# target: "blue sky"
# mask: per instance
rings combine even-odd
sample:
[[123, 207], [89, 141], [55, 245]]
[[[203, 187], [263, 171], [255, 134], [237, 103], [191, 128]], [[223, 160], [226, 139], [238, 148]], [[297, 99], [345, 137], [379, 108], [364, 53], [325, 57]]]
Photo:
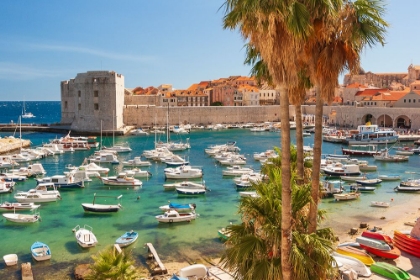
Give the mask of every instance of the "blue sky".
[[[2, 1], [0, 15], [0, 100], [6, 101], [13, 100], [60, 100], [60, 81], [73, 78], [79, 73], [95, 70], [111, 70], [124, 75], [126, 88], [157, 86], [166, 82], [178, 89], [186, 88], [196, 82], [234, 75], [248, 75], [250, 68], [243, 65], [244, 56], [243, 41], [238, 32], [222, 29], [223, 9], [219, 9], [225, 1], [218, 0], [198, 1], [126, 0], [120, 1], [102, 0], [24, 1]], [[390, 72], [406, 72], [409, 64], [420, 65], [419, 35], [420, 18], [416, 14], [420, 9], [420, 0], [389, 0], [385, 18], [391, 24], [387, 36], [387, 43], [385, 47], [376, 46], [372, 49], [367, 49], [362, 55], [361, 65], [365, 70], [379, 73]]]

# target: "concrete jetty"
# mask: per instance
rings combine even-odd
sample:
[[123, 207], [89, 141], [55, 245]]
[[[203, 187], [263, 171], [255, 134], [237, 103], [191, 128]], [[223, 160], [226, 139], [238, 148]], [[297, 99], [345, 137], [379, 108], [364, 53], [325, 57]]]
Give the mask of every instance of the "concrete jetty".
[[4, 154], [8, 153], [24, 148], [30, 147], [31, 143], [29, 140], [26, 140], [14, 138], [3, 138], [1, 139], [0, 140], [0, 154]]

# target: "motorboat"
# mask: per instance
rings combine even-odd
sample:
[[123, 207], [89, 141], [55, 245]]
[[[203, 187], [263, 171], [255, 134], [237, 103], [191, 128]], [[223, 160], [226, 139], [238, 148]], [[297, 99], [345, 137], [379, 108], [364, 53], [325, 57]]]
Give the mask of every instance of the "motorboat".
[[[60, 193], [59, 192], [56, 188], [54, 184], [55, 183], [39, 183], [36, 187], [35, 189], [30, 189], [29, 191], [25, 192], [18, 192], [14, 197], [17, 201], [21, 203], [40, 202], [52, 202], [61, 199]], [[50, 191], [49, 188], [53, 188]]]
[[353, 181], [355, 182], [357, 180], [364, 180], [368, 178], [364, 175], [362, 176], [340, 176], [340, 179], [344, 181]]
[[321, 196], [326, 198], [335, 196], [333, 195], [335, 194], [339, 194], [343, 193], [344, 189], [342, 185], [342, 182], [338, 180], [325, 180], [322, 184], [321, 192]]
[[23, 182], [27, 180], [27, 177], [22, 175], [15, 174], [10, 172], [2, 172], [4, 173], [0, 173], [0, 180], [2, 180], [8, 182]]
[[38, 214], [25, 214], [7, 213], [2, 214], [2, 215], [6, 220], [17, 223], [34, 223], [40, 220], [41, 216]]
[[412, 150], [410, 147], [402, 147], [398, 148], [395, 152], [395, 154], [400, 155], [404, 155], [409, 156], [414, 154], [413, 148]]
[[236, 190], [238, 191], [242, 191], [252, 189], [253, 187], [253, 182], [251, 180], [247, 179], [242, 179], [244, 180], [236, 181], [235, 182]]
[[198, 195], [205, 194], [207, 191], [207, 189], [204, 183], [204, 181], [202, 184], [191, 182], [183, 182], [180, 187], [176, 187], [176, 190], [179, 195]]
[[[105, 213], [116, 212], [118, 212], [122, 207], [123, 206], [119, 203], [115, 204], [101, 204], [95, 203], [97, 197], [113, 197], [111, 196], [97, 196], [95, 192], [94, 196], [93, 201], [92, 203], [83, 203], [81, 204], [85, 212]], [[119, 201], [121, 199], [122, 195], [119, 196], [115, 198]]]
[[362, 247], [362, 245], [368, 247], [373, 248], [384, 251], [388, 251], [392, 249], [391, 248], [390, 245], [383, 240], [374, 239], [366, 237], [361, 236], [357, 236], [359, 237], [356, 237], [356, 242], [358, 242]]
[[134, 129], [130, 131], [131, 136], [132, 135], [141, 136], [145, 136], [149, 135], [149, 133], [141, 128], [136, 128], [138, 129]]
[[75, 170], [71, 170], [73, 171], [63, 175], [54, 175], [50, 177], [37, 178], [36, 180], [38, 184], [38, 185], [42, 183], [50, 183], [54, 184], [55, 187], [60, 188], [72, 189], [77, 188], [84, 188], [84, 180], [81, 178], [77, 178], [74, 174], [74, 172], [78, 171], [77, 169]]
[[363, 185], [355, 183], [350, 185], [350, 191], [361, 192], [372, 192], [376, 190], [376, 187], [372, 186]]
[[137, 240], [139, 235], [138, 233], [132, 230], [123, 234], [123, 235], [116, 239], [115, 245], [116, 244], [120, 246], [118, 247], [126, 247], [132, 244]]
[[170, 210], [175, 210], [180, 213], [186, 213], [195, 211], [196, 207], [196, 204], [194, 203], [182, 204], [170, 202], [168, 205], [163, 205], [158, 208], [164, 212], [166, 212]]
[[390, 162], [402, 162], [407, 161], [409, 160], [409, 156], [399, 155], [390, 155], [388, 149], [386, 148], [378, 155], [374, 155], [374, 159], [379, 161]]
[[253, 158], [258, 161], [265, 159], [274, 158], [278, 157], [278, 154], [273, 150], [266, 150], [265, 152], [259, 153], [254, 153]]
[[239, 193], [240, 197], [248, 197], [257, 198], [261, 196], [255, 192], [257, 191], [240, 191]]
[[401, 176], [398, 174], [384, 174], [382, 175], [378, 175], [378, 179], [381, 179], [383, 181], [397, 181], [401, 179]]
[[123, 161], [122, 164], [124, 166], [138, 167], [147, 166], [151, 166], [151, 163], [148, 161], [144, 161], [140, 158], [142, 157], [134, 157], [134, 159], [126, 160], [128, 161]]
[[189, 161], [184, 159], [181, 157], [177, 155], [173, 155], [167, 158], [163, 158], [161, 161], [167, 165], [169, 167], [175, 167], [184, 165], [188, 165], [189, 163]]
[[246, 164], [246, 160], [243, 157], [239, 156], [234, 156], [232, 157], [227, 159], [221, 160], [219, 160], [219, 163], [222, 165], [231, 165], [229, 166], [238, 165], [244, 165]]
[[373, 264], [372, 264], [370, 268], [373, 273], [383, 276], [388, 279], [407, 280], [411, 279], [411, 276], [404, 270], [403, 269], [391, 264], [384, 262], [377, 262]]
[[78, 225], [72, 230], [75, 234], [75, 237], [77, 242], [81, 247], [85, 248], [94, 247], [98, 242], [97, 238], [96, 237], [92, 231], [92, 227], [86, 225], [85, 224], [83, 228]]
[[31, 245], [31, 253], [33, 258], [37, 261], [43, 261], [51, 259], [52, 253], [51, 255], [51, 251], [48, 245], [44, 243], [37, 241]]
[[197, 216], [195, 212], [184, 213], [180, 213], [174, 210], [170, 210], [164, 213], [165, 214], [155, 216], [155, 217], [159, 222], [166, 223], [189, 222], [192, 220], [195, 220]]
[[333, 194], [334, 197], [336, 201], [340, 201], [353, 200], [358, 199], [360, 197], [360, 193], [356, 192], [348, 192], [350, 193], [345, 193]]
[[339, 162], [337, 162], [330, 165], [327, 165], [323, 170], [326, 175], [333, 176], [356, 176], [361, 174], [359, 165], [355, 164], [343, 164]]
[[246, 167], [242, 167], [238, 165], [232, 165], [234, 166], [229, 166], [221, 172], [225, 176], [239, 176], [244, 174], [248, 174], [253, 172], [255, 171], [251, 168]]
[[144, 170], [140, 170], [142, 169], [135, 167], [137, 168], [129, 169], [123, 169], [123, 173], [124, 171], [128, 176], [138, 178], [142, 177], [146, 177], [147, 178], [152, 176], [152, 173], [150, 171]]
[[371, 179], [357, 180], [355, 181], [356, 183], [364, 186], [368, 186], [377, 185], [381, 183], [382, 181], [382, 180], [378, 178], [373, 178], [375, 179]]
[[174, 168], [164, 168], [165, 176], [168, 179], [187, 179], [200, 178], [204, 175], [201, 168], [195, 168], [188, 165], [185, 165]]
[[4, 180], [1, 180], [0, 178], [0, 194], [3, 193], [8, 193], [12, 192], [15, 185], [15, 182], [12, 181], [8, 182]]
[[360, 171], [366, 172], [370, 172], [375, 171], [377, 170], [377, 166], [375, 165], [370, 165], [366, 163], [358, 163]]
[[28, 178], [33, 177], [38, 175], [42, 175], [46, 174], [46, 172], [41, 163], [35, 163], [30, 165], [29, 165], [26, 167], [21, 167], [18, 169], [13, 169], [9, 170], [10, 172], [21, 176], [25, 176]]
[[394, 191], [399, 192], [420, 192], [420, 186], [416, 187], [399, 186], [396, 186], [394, 189]]
[[41, 205], [37, 205], [32, 202], [30, 203], [24, 203], [14, 202], [12, 203], [8, 202], [4, 202], [0, 204], [0, 211], [7, 211], [11, 210], [15, 211], [26, 210], [35, 210], [39, 208], [40, 206]]
[[131, 152], [132, 150], [131, 148], [126, 145], [114, 145], [111, 147], [104, 147], [103, 150], [108, 151], [110, 151], [118, 153], [124, 153]]
[[102, 167], [98, 165], [94, 162], [87, 163], [87, 158], [84, 163], [78, 167], [70, 165], [67, 165], [66, 167], [71, 170], [82, 170], [86, 171], [88, 176], [90, 177], [92, 176], [96, 176], [96, 173], [103, 174], [108, 174], [110, 169], [105, 167]]
[[98, 152], [97, 153], [96, 151], [94, 155], [88, 158], [89, 162], [100, 163], [98, 164], [104, 163], [119, 164], [119, 161], [114, 151], [113, 150], [109, 150], [105, 151], [103, 150]]
[[389, 202], [375, 201], [371, 201], [371, 206], [375, 207], [379, 207], [386, 208], [390, 206], [390, 203]]
[[18, 258], [17, 254], [6, 254], [8, 255], [4, 255], [3, 257], [4, 263], [5, 261], [6, 266], [10, 266], [17, 265], [18, 259]]
[[194, 264], [189, 266], [181, 268], [179, 273], [181, 278], [182, 277], [189, 279], [205, 279], [205, 277], [209, 274], [206, 266], [202, 264]]
[[101, 181], [106, 185], [119, 186], [133, 186], [140, 187], [142, 186], [142, 182], [140, 180], [136, 179], [133, 177], [124, 172], [120, 172], [117, 176], [105, 177], [100, 177]]
[[360, 260], [350, 256], [340, 254], [334, 251], [331, 255], [336, 261], [342, 264], [344, 268], [351, 269], [355, 270], [359, 276], [365, 277], [369, 277], [371, 276], [371, 272], [369, 268], [361, 261]]

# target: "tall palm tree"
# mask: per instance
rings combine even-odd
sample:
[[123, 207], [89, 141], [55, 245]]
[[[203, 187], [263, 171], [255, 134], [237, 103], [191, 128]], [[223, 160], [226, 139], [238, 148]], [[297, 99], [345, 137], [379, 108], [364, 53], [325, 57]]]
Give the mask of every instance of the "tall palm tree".
[[322, 121], [324, 101], [330, 102], [334, 96], [335, 89], [338, 85], [338, 75], [346, 69], [353, 73], [359, 69], [361, 51], [367, 46], [371, 47], [377, 43], [384, 45], [385, 41], [384, 37], [388, 23], [382, 18], [385, 11], [384, 5], [382, 1], [374, 0], [358, 0], [354, 1], [345, 1], [336, 9], [337, 13], [322, 15], [313, 14], [312, 20], [314, 29], [306, 44], [303, 57], [308, 67], [308, 73], [312, 82], [317, 90], [316, 100], [314, 150], [312, 188], [311, 221], [311, 232], [316, 231], [316, 212], [319, 201], [320, 166], [322, 139]]
[[303, 38], [310, 33], [309, 11], [299, 2], [291, 0], [280, 1], [264, 0], [259, 1], [241, 0], [227, 0], [224, 5], [226, 9], [224, 20], [224, 28], [239, 29], [243, 37], [253, 46], [257, 49], [266, 65], [275, 85], [280, 89], [280, 114], [281, 124], [282, 168], [281, 179], [282, 203], [281, 246], [282, 252], [281, 257], [282, 275], [284, 279], [292, 279], [292, 269], [290, 261], [291, 245], [292, 210], [291, 199], [291, 170], [287, 162], [290, 157], [290, 136], [289, 113], [288, 86], [296, 84], [297, 78], [298, 54], [302, 47]]
[[[242, 224], [229, 226], [230, 236], [227, 242], [228, 246], [222, 258], [222, 264], [234, 273], [237, 279], [284, 279], [279, 265], [282, 253], [279, 243], [281, 239], [281, 234], [279, 230], [281, 223], [283, 207], [282, 208], [281, 159], [271, 159], [271, 163], [263, 166], [262, 172], [268, 176], [269, 180], [255, 184], [255, 188], [260, 198], [242, 198], [239, 209], [242, 219]], [[293, 279], [327, 279], [327, 275], [334, 274], [331, 266], [332, 260], [329, 253], [332, 246], [333, 235], [331, 229], [322, 229], [313, 234], [309, 234], [307, 228], [309, 224], [307, 220], [308, 206], [311, 200], [310, 191], [310, 173], [306, 173], [304, 180], [305, 184], [296, 185], [297, 174], [292, 171], [292, 249], [290, 257], [293, 270]], [[288, 161], [292, 169], [296, 169], [297, 152], [295, 148], [291, 148], [291, 157]], [[322, 219], [324, 212], [319, 211], [317, 216]]]

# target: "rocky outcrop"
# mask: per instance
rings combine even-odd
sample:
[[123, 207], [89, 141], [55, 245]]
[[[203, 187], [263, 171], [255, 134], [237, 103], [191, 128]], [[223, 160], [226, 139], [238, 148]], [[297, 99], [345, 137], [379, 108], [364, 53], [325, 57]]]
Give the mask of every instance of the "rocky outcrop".
[[81, 280], [85, 279], [86, 276], [91, 272], [90, 265], [91, 264], [80, 264], [75, 267], [74, 276], [76, 280]]

